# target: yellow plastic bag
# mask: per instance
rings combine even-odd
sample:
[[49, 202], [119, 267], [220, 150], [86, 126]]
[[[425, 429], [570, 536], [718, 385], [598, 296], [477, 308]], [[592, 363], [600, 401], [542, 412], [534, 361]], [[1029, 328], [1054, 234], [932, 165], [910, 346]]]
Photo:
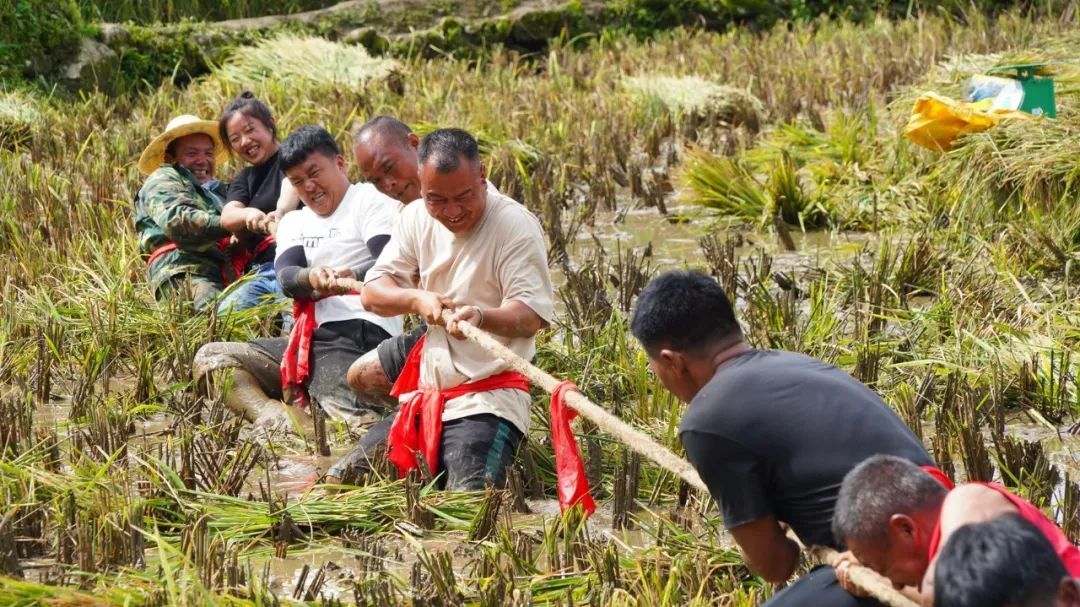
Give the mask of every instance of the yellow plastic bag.
[[951, 150], [953, 141], [959, 136], [982, 131], [997, 125], [1002, 120], [1008, 118], [1032, 119], [1030, 115], [1017, 110], [992, 110], [993, 99], [986, 99], [974, 103], [960, 102], [931, 93], [925, 93], [916, 101], [910, 118], [904, 130], [905, 136], [914, 143], [928, 149], [945, 152]]

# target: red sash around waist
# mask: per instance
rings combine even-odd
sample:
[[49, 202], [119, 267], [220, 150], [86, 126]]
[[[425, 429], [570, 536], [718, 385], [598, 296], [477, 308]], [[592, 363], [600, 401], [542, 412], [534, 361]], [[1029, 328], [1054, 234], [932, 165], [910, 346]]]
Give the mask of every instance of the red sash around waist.
[[388, 439], [388, 458], [395, 466], [402, 477], [420, 466], [416, 454], [422, 454], [432, 475], [437, 475], [442, 433], [442, 418], [446, 401], [468, 394], [504, 389], [515, 389], [528, 392], [530, 382], [521, 374], [514, 371], [507, 371], [479, 380], [450, 388], [439, 389], [419, 385], [419, 371], [422, 351], [426, 338], [424, 334], [409, 353], [401, 374], [391, 390], [391, 395], [396, 397], [412, 392], [412, 396], [401, 407], [390, 429]]
[[[415, 454], [422, 453], [432, 475], [437, 475], [442, 431], [442, 418], [446, 401], [468, 394], [503, 389], [517, 389], [528, 393], [529, 381], [523, 374], [515, 371], [506, 371], [484, 379], [441, 390], [419, 385], [419, 376], [422, 350], [427, 335], [420, 338], [407, 357], [404, 367], [390, 394], [395, 397], [412, 392], [414, 393], [400, 409], [392, 425], [388, 439], [388, 457], [402, 477], [420, 466]], [[570, 427], [570, 422], [578, 413], [565, 405], [566, 392], [579, 390], [572, 382], [563, 382], [552, 392], [551, 407], [551, 427], [556, 464], [558, 497], [561, 509], [565, 510], [580, 503], [587, 514], [591, 514], [595, 507], [576, 440]]]
[[[223, 267], [221, 271], [223, 282], [227, 285], [245, 274], [249, 263], [275, 244], [274, 236], [267, 236], [255, 247], [254, 251], [249, 251], [243, 247], [233, 247], [229, 255], [229, 263], [232, 270], [232, 276], [228, 275]], [[153, 250], [146, 261], [148, 266], [152, 264], [163, 255], [179, 248], [175, 242], [169, 242]], [[225, 237], [218, 241], [218, 248], [222, 251], [229, 251], [231, 237]]]

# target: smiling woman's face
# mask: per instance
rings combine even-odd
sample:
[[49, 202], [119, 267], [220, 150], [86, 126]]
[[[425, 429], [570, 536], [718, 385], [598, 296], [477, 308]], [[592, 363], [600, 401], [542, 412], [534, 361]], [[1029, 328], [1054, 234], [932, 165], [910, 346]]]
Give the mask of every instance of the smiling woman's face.
[[226, 122], [226, 129], [229, 145], [235, 153], [247, 162], [253, 165], [260, 165], [271, 157], [277, 150], [277, 143], [270, 128], [262, 122], [256, 118], [245, 115], [241, 112], [237, 112]]

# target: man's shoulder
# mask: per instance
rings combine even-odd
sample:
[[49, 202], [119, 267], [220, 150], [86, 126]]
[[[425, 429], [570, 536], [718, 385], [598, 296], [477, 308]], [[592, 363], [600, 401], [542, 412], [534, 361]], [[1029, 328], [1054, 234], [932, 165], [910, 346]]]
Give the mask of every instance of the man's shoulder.
[[304, 207], [287, 212], [283, 215], [278, 222], [277, 233], [279, 235], [296, 230], [312, 217], [316, 215], [308, 207]]
[[163, 164], [149, 175], [143, 185], [142, 191], [146, 193], [151, 193], [156, 190], [165, 188], [174, 189], [178, 187], [189, 187], [194, 190], [194, 183], [189, 182], [177, 168], [170, 164]]
[[522, 226], [535, 228], [537, 234], [543, 235], [542, 226], [538, 218], [524, 205], [496, 190], [489, 190], [487, 202], [491, 207], [493, 224], [500, 229], [512, 227], [516, 229], [508, 234], [520, 235]]

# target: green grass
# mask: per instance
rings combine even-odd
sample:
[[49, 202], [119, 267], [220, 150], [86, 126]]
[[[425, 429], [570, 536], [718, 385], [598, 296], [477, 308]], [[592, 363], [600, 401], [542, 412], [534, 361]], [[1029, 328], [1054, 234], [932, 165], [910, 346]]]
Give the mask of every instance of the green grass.
[[[1078, 274], [1080, 222], [1076, 201], [1076, 94], [1063, 71], [1059, 121], [989, 130], [942, 156], [915, 149], [897, 134], [918, 91], [959, 86], [961, 65], [986, 65], [1036, 51], [1053, 59], [1069, 48], [1075, 25], [1008, 12], [996, 17], [922, 16], [903, 21], [817, 22], [761, 32], [670, 31], [647, 41], [612, 33], [529, 57], [497, 51], [474, 60], [401, 58], [402, 86], [358, 86], [353, 63], [324, 63], [288, 77], [228, 76], [228, 66], [181, 89], [169, 85], [112, 99], [96, 93], [70, 100], [30, 91], [0, 96], [0, 124], [22, 124], [0, 151], [0, 315], [0, 519], [12, 511], [20, 558], [53, 559], [52, 586], [0, 578], [0, 602], [102, 603], [267, 604], [282, 591], [260, 573], [270, 554], [347, 551], [357, 576], [344, 584], [344, 599], [377, 604], [420, 600], [502, 605], [516, 592], [547, 604], [752, 605], [770, 594], [728, 549], [708, 497], [691, 494], [684, 509], [675, 511], [678, 482], [646, 462], [641, 467], [635, 501], [656, 511], [638, 518], [653, 547], [613, 540], [571, 517], [511, 515], [501, 496], [444, 494], [388, 480], [333, 496], [313, 494], [285, 501], [273, 476], [307, 449], [303, 443], [250, 436], [229, 418], [218, 398], [204, 399], [190, 384], [190, 358], [207, 341], [269, 335], [274, 311], [263, 309], [227, 320], [194, 314], [183, 302], [153, 302], [131, 226], [132, 201], [142, 181], [133, 164], [143, 146], [174, 114], [195, 113], [211, 119], [244, 86], [273, 106], [282, 133], [305, 123], [323, 124], [345, 144], [352, 123], [378, 113], [393, 113], [417, 127], [462, 126], [480, 135], [490, 177], [537, 214], [562, 256], [552, 256], [563, 277], [557, 323], [539, 339], [537, 361], [655, 439], [678, 451], [677, 428], [684, 406], [662, 388], [628, 331], [626, 316], [642, 284], [662, 266], [700, 266], [717, 275], [736, 300], [747, 338], [756, 346], [797, 350], [835, 363], [876, 389], [933, 448], [940, 463], [1006, 479], [1070, 521], [1075, 478], [1047, 500], [1046, 480], [1067, 470], [1047, 465], [1038, 436], [1010, 437], [1006, 421], [1030, 420], [1054, 436], [1080, 415]], [[590, 234], [629, 230], [619, 213], [683, 201], [705, 201], [734, 223], [695, 222], [686, 231], [707, 244], [701, 256], [670, 260], [660, 240], [648, 249], [594, 243]], [[585, 424], [580, 430], [602, 505], [621, 490], [624, 448]], [[546, 433], [547, 397], [536, 395], [525, 491], [552, 498], [554, 477]], [[832, 245], [779, 254], [766, 227], [776, 213], [809, 240], [828, 236]], [[737, 98], [736, 109], [760, 105], [755, 125], [712, 104], [718, 90]], [[240, 487], [223, 481], [250, 458], [255, 468]], [[676, 222], [696, 214], [681, 208], [654, 218]], [[295, 84], [318, 69], [320, 87]], [[333, 446], [346, 449], [350, 439], [339, 431]], [[328, 42], [328, 53], [355, 49]]]

